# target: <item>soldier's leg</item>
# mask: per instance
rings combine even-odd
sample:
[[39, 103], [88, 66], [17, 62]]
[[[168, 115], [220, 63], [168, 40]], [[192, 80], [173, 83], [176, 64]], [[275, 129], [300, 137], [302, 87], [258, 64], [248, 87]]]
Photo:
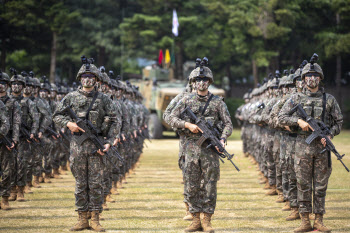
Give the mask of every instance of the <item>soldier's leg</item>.
[[9, 200], [11, 188], [11, 176], [14, 172], [14, 167], [15, 163], [14, 158], [10, 151], [9, 152], [5, 146], [0, 146], [0, 163], [2, 174], [0, 184], [0, 196], [2, 197], [1, 204], [1, 209], [5, 210], [9, 210], [10, 208], [9, 204]]
[[42, 169], [43, 159], [42, 154], [35, 148], [33, 146], [33, 157], [34, 155], [33, 162], [33, 174], [34, 178], [33, 185], [35, 188], [39, 188], [41, 187], [39, 183], [39, 178], [42, 174], [43, 168]]
[[297, 182], [295, 170], [294, 166], [295, 154], [295, 139], [294, 137], [294, 141], [292, 137], [289, 139], [291, 139], [287, 146], [287, 153], [289, 156], [287, 170], [288, 168], [289, 182], [288, 199], [290, 203], [291, 208], [296, 208], [298, 207], [297, 196]]
[[34, 193], [31, 191], [32, 181], [33, 171], [34, 155], [33, 146], [30, 144], [28, 144], [28, 149], [25, 154], [26, 159], [26, 176], [25, 174], [26, 179], [26, 183], [25, 192], [28, 193]]

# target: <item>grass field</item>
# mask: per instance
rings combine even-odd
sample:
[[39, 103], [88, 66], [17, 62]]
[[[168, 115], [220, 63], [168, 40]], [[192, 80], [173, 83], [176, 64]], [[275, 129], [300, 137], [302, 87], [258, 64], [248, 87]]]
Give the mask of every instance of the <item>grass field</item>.
[[[102, 212], [106, 220], [101, 222], [108, 232], [182, 232], [190, 223], [182, 220], [185, 212], [182, 197], [181, 173], [177, 165], [178, 140], [174, 139], [167, 139], [163, 140], [153, 140], [144, 151], [140, 165], [135, 174], [129, 179], [125, 189], [120, 189], [120, 195], [115, 197], [118, 202], [109, 204], [110, 210]], [[213, 222], [216, 232], [292, 232], [295, 227], [299, 225], [299, 221], [288, 222], [283, 219], [290, 213], [281, 211], [282, 204], [275, 203], [276, 196], [264, 196], [265, 192], [257, 180], [257, 173], [247, 158], [243, 157], [241, 150], [241, 141], [239, 141], [239, 131], [235, 130], [227, 148], [229, 152], [235, 153], [234, 161], [242, 171], [238, 173], [229, 162], [221, 165], [221, 178], [218, 184], [218, 196], [217, 206]], [[10, 202], [14, 210], [6, 211], [0, 210], [0, 232], [68, 232], [70, 227], [76, 222], [76, 214], [74, 210], [74, 180], [70, 173], [60, 180], [53, 180], [53, 184], [44, 184], [42, 189], [34, 189], [34, 194], [26, 194], [27, 202]], [[329, 184], [326, 201], [326, 207], [325, 224], [336, 232], [350, 232], [350, 176], [333, 155], [333, 172]], [[339, 152], [347, 154], [343, 161], [350, 167], [350, 134], [348, 130], [335, 138], [334, 142]]]

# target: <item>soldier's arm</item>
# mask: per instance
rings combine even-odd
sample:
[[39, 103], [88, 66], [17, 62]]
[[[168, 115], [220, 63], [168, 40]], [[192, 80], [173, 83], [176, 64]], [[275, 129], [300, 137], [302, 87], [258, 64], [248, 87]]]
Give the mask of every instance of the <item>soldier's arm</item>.
[[180, 100], [184, 97], [183, 93], [181, 93], [179, 94], [173, 99], [171, 101], [167, 107], [163, 114], [163, 120], [167, 122], [168, 120], [167, 118], [169, 117], [172, 111], [175, 107], [179, 101]]
[[[37, 107], [39, 114], [40, 115], [42, 116], [42, 120], [40, 123], [39, 128], [39, 132], [40, 132], [44, 133], [48, 127], [52, 124], [52, 115], [47, 106], [46, 107], [42, 100], [38, 99], [37, 103]], [[41, 120], [41, 117], [40, 118]]]
[[296, 98], [292, 96], [291, 98], [287, 100], [281, 109], [280, 113], [278, 115], [278, 119], [280, 126], [298, 126], [298, 123], [299, 117], [294, 114], [293, 115], [289, 115], [290, 110], [297, 104], [297, 102]]
[[122, 121], [121, 134], [122, 134], [126, 135], [127, 133], [128, 127], [129, 129], [129, 124], [127, 120], [128, 119], [127, 116], [128, 118], [127, 110], [124, 104], [122, 103], [120, 103], [121, 107], [122, 115]]
[[343, 114], [342, 116], [341, 110], [335, 98], [332, 95], [332, 98], [329, 98], [329, 101], [331, 106], [330, 117], [332, 125], [330, 125], [331, 136], [333, 137], [339, 134], [340, 133], [343, 122]]
[[54, 123], [59, 127], [57, 128], [66, 128], [68, 123], [73, 121], [69, 115], [61, 112], [68, 106], [70, 106], [70, 100], [72, 95], [71, 94], [67, 94], [58, 105], [56, 111], [53, 115], [53, 119]]
[[223, 131], [221, 137], [222, 138], [226, 140], [232, 133], [233, 129], [232, 120], [231, 122], [231, 117], [226, 104], [222, 101], [220, 101], [219, 109], [218, 114], [219, 112], [219, 117], [223, 123]]
[[18, 102], [16, 101], [14, 101], [13, 104], [13, 108], [12, 131], [12, 140], [16, 142], [20, 141], [19, 140], [20, 131], [21, 121], [21, 117], [22, 113], [21, 108]]
[[182, 98], [171, 112], [169, 116], [166, 121], [167, 124], [174, 128], [179, 128], [183, 129], [185, 128], [185, 124], [186, 122], [180, 118], [180, 116], [183, 110], [185, 109], [186, 105], [186, 97]]
[[31, 134], [37, 134], [39, 127], [39, 114], [37, 110], [36, 104], [33, 101], [29, 100], [28, 99], [29, 109], [29, 114], [30, 114], [33, 121], [31, 129]]
[[106, 142], [112, 145], [113, 145], [116, 136], [120, 134], [121, 122], [121, 115], [120, 108], [114, 103], [113, 102], [108, 96], [103, 96], [104, 108], [105, 111], [107, 116], [109, 117], [111, 122], [110, 127], [106, 136]]
[[10, 124], [9, 120], [6, 115], [5, 112], [5, 106], [1, 100], [0, 103], [0, 120], [1, 124], [0, 131], [0, 135], [4, 136], [7, 135], [8, 132], [10, 128]]

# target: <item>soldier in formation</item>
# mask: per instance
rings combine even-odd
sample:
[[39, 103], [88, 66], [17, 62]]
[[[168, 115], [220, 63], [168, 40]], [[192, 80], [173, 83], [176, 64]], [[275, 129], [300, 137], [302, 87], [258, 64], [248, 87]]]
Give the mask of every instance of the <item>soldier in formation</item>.
[[[235, 116], [241, 125], [242, 129], [241, 137], [243, 142], [243, 152], [257, 167], [260, 181], [268, 191], [266, 195], [277, 195], [276, 203], [285, 203], [281, 211], [291, 211], [285, 220], [289, 221], [301, 219], [301, 225], [293, 232], [307, 232], [315, 230], [322, 232], [332, 232], [323, 222], [323, 216], [325, 212], [325, 199], [328, 181], [332, 170], [329, 152], [321, 153], [326, 145], [326, 138], [317, 138], [309, 145], [305, 141], [313, 131], [312, 127], [296, 112], [292, 113], [292, 109], [300, 103], [308, 116], [319, 122], [323, 122], [329, 130], [328, 136], [330, 140], [340, 133], [343, 119], [339, 106], [335, 98], [326, 92], [320, 85], [324, 76], [321, 68], [313, 57], [309, 62], [303, 61], [296, 71], [285, 71], [283, 77], [279, 79], [279, 72], [269, 79], [265, 79], [262, 84], [244, 95], [245, 103], [237, 109]], [[312, 226], [310, 220], [315, 220]]]
[[[226, 105], [221, 97], [214, 95], [208, 91], [209, 86], [213, 83], [214, 79], [211, 71], [207, 66], [207, 60], [205, 57], [198, 67], [190, 74], [191, 83], [195, 86], [196, 92], [187, 94], [186, 93], [166, 118], [168, 124], [174, 128], [183, 130], [183, 139], [184, 143], [180, 142], [180, 146], [184, 160], [182, 167], [184, 179], [184, 202], [188, 205], [192, 218], [192, 223], [184, 232], [193, 232], [197, 231], [214, 232], [211, 222], [211, 218], [214, 213], [216, 205], [217, 189], [217, 182], [220, 178], [219, 157], [215, 150], [219, 152], [218, 148], [208, 148], [208, 142], [204, 142], [200, 147], [196, 143], [203, 131], [188, 116], [181, 114], [187, 107], [199, 118], [203, 119], [207, 122], [209, 121], [216, 127], [220, 129], [220, 142], [223, 147], [227, 138], [232, 134], [232, 125], [229, 112]], [[199, 217], [202, 213], [202, 219]]]
[[[149, 116], [149, 112], [142, 103], [142, 96], [136, 87], [129, 82], [124, 84], [119, 75], [116, 79], [111, 71], [108, 76], [103, 69], [99, 69], [93, 64], [93, 60], [89, 58], [89, 62], [85, 62], [79, 71], [77, 77], [81, 84], [78, 88], [73, 83], [72, 87], [50, 83], [42, 76], [42, 84], [33, 72], [18, 74], [15, 69], [10, 69], [13, 74], [12, 79], [5, 73], [0, 71], [0, 149], [1, 179], [0, 183], [1, 209], [10, 210], [9, 201], [25, 201], [24, 193], [33, 193], [32, 187], [41, 188], [40, 183], [52, 183], [52, 178], [60, 180], [62, 174], [70, 168], [76, 180], [76, 205], [79, 218], [78, 222], [71, 230], [82, 230], [90, 227], [96, 231], [104, 231], [99, 222], [102, 210], [108, 210], [107, 202], [113, 202], [112, 194], [119, 194], [116, 188], [121, 188], [126, 182], [127, 177], [133, 174], [143, 149], [144, 141], [148, 136], [147, 127]], [[77, 121], [61, 110], [68, 106], [82, 119], [88, 119], [97, 131], [97, 135], [104, 145], [104, 149], [98, 150], [91, 140], [86, 140], [79, 145], [76, 139], [85, 133], [76, 125]], [[119, 152], [120, 158], [113, 156], [110, 161], [106, 158], [106, 153], [112, 146], [115, 153]]]

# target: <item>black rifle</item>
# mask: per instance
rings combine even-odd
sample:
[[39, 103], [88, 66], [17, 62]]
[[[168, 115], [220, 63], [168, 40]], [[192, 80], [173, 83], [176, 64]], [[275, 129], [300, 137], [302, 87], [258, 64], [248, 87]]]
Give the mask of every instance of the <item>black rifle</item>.
[[53, 136], [57, 139], [54, 140], [59, 140], [59, 141], [65, 148], [69, 150], [70, 149], [63, 141], [62, 137], [60, 137], [61, 134], [56, 132], [53, 128], [49, 127], [47, 127], [46, 132], [48, 133], [50, 137]]
[[[3, 143], [6, 147], [11, 148], [12, 147], [12, 143], [14, 143], [11, 139], [6, 136], [3, 136], [0, 140], [1, 144], [0, 142], [1, 145]], [[18, 152], [15, 148], [15, 147], [11, 149], [10, 149], [11, 153], [16, 154], [18, 154]]]
[[262, 103], [258, 105], [257, 108], [262, 109], [266, 108], [265, 107], [265, 105], [266, 104]]
[[[61, 113], [68, 113], [69, 116], [75, 120], [75, 122], [79, 127], [85, 131], [86, 132], [82, 132], [82, 135], [78, 138], [77, 139], [77, 143], [80, 145], [85, 141], [89, 139], [93, 142], [98, 149], [95, 151], [91, 152], [96, 154], [98, 150], [104, 151], [103, 150], [105, 149], [104, 144], [98, 137], [98, 133], [96, 128], [93, 125], [88, 119], [82, 119], [78, 117], [75, 113], [70, 107], [71, 106], [67, 106]], [[111, 161], [111, 157], [117, 157], [120, 161], [124, 161], [116, 149], [111, 146], [110, 148], [113, 152], [114, 153], [107, 152], [103, 152], [106, 156], [107, 160], [117, 169], [119, 168]]]
[[[201, 146], [204, 142], [208, 140], [209, 145], [205, 148], [209, 149], [210, 148], [219, 155], [219, 159], [224, 163], [225, 162], [221, 159], [223, 158], [227, 158], [232, 164], [236, 169], [238, 171], [240, 171], [238, 167], [233, 163], [232, 159], [234, 155], [235, 154], [230, 154], [226, 151], [224, 147], [218, 138], [220, 137], [220, 133], [217, 128], [213, 126], [212, 122], [208, 121], [208, 122], [202, 119], [197, 117], [189, 107], [186, 107], [182, 113], [181, 112], [182, 117], [183, 115], [187, 115], [203, 132], [199, 140], [195, 143], [199, 146]], [[220, 152], [217, 151], [215, 147], [217, 147], [218, 148]]]
[[[288, 114], [291, 115], [295, 112], [305, 121], [312, 127], [313, 131], [311, 135], [307, 137], [305, 141], [307, 144], [311, 144], [315, 139], [320, 138], [318, 139], [325, 138], [326, 142], [325, 148], [320, 152], [323, 153], [327, 151], [333, 152], [337, 158], [342, 164], [348, 173], [350, 171], [349, 170], [345, 164], [343, 163], [342, 159], [345, 155], [346, 154], [341, 155], [339, 154], [331, 140], [327, 136], [331, 134], [327, 126], [321, 121], [317, 121], [313, 118], [307, 115], [307, 114], [304, 110], [301, 104], [299, 104], [292, 108]], [[331, 160], [330, 153], [328, 158], [329, 164], [330, 167], [331, 165]]]
[[29, 130], [29, 128], [25, 123], [21, 123], [20, 131], [26, 139], [27, 140], [34, 145], [36, 150], [38, 150], [41, 154], [45, 154], [44, 153], [41, 148], [43, 145], [40, 139], [36, 137], [32, 138], [30, 138], [31, 133], [27, 130]]

